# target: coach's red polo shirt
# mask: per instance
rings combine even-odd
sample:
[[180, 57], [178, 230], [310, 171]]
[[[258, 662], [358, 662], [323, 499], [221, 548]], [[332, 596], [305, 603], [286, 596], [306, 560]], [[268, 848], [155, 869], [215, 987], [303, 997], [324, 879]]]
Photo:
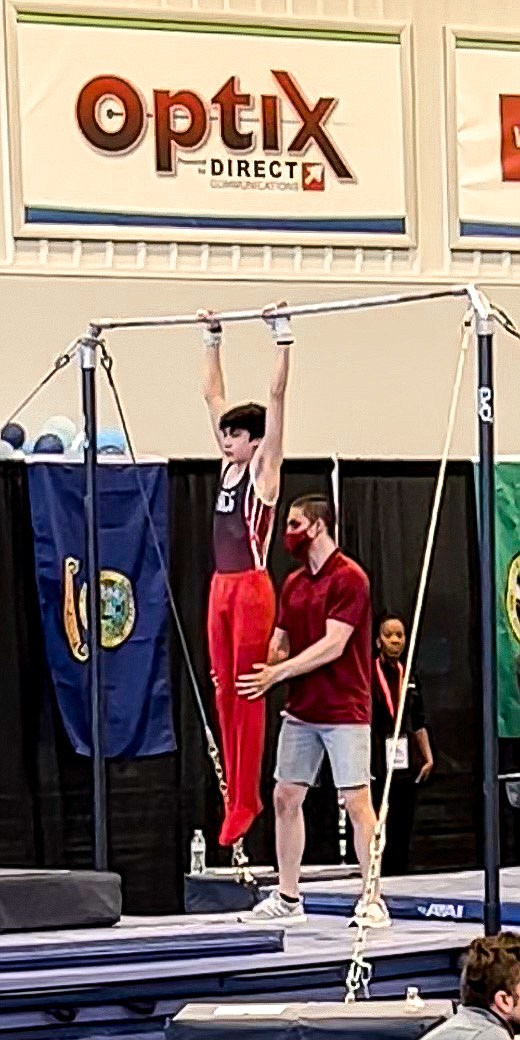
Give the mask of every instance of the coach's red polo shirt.
[[327, 619], [334, 619], [351, 625], [354, 630], [340, 658], [314, 671], [290, 681], [286, 709], [289, 715], [306, 722], [329, 724], [355, 723], [369, 724], [371, 717], [371, 610], [369, 581], [361, 567], [337, 550], [331, 554], [318, 572], [314, 575], [305, 567], [290, 574], [282, 587], [277, 625], [288, 634], [291, 658], [295, 656], [325, 635]]

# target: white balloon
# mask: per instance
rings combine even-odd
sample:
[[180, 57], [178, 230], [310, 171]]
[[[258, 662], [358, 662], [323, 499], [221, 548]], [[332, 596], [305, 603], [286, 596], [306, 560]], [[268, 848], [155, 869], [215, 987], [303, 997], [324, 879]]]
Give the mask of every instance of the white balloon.
[[57, 415], [46, 420], [39, 432], [38, 436], [46, 434], [53, 434], [59, 436], [64, 446], [65, 450], [69, 448], [77, 433], [77, 428], [71, 419], [66, 416]]
[[8, 442], [0, 439], [0, 459], [12, 458], [15, 454], [12, 445]]
[[70, 446], [68, 450], [71, 453], [75, 453], [79, 454], [83, 452], [84, 444], [84, 432], [83, 430], [77, 433]]

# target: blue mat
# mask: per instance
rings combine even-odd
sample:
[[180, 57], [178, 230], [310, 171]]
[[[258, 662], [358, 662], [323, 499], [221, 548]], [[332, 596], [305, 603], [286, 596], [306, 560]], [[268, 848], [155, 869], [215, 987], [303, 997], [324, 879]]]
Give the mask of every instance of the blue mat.
[[[392, 917], [397, 920], [450, 921], [465, 923], [481, 923], [483, 919], [483, 901], [484, 877], [481, 871], [460, 871], [448, 874], [436, 873], [382, 879], [383, 893]], [[237, 884], [235, 880], [208, 875], [187, 880], [186, 905], [188, 912], [210, 913], [226, 911], [237, 912], [251, 908], [259, 899], [268, 895], [272, 885], [253, 888]], [[352, 917], [361, 892], [361, 880], [351, 878], [339, 879], [302, 881], [302, 893], [306, 912], [310, 915]], [[502, 921], [505, 926], [520, 926], [520, 868], [503, 868], [500, 873]]]
[[[478, 923], [483, 921], [483, 900], [443, 894], [442, 899], [437, 895], [424, 895], [418, 896], [402, 895], [394, 896], [385, 894], [385, 899], [392, 918], [418, 920], [418, 919], [449, 920]], [[308, 914], [314, 914], [352, 917], [359, 895], [336, 892], [317, 891], [305, 892], [303, 897], [305, 909]], [[506, 901], [501, 904], [502, 925], [520, 925], [520, 902]]]
[[0, 945], [0, 972], [26, 971], [61, 968], [102, 965], [108, 961], [112, 964], [168, 960], [188, 960], [221, 957], [251, 956], [264, 953], [279, 952], [284, 949], [284, 932], [281, 928], [239, 929], [233, 924], [230, 929], [221, 928], [215, 933], [212, 928], [205, 932], [190, 933], [172, 928], [171, 934], [158, 936], [127, 937], [70, 942]]

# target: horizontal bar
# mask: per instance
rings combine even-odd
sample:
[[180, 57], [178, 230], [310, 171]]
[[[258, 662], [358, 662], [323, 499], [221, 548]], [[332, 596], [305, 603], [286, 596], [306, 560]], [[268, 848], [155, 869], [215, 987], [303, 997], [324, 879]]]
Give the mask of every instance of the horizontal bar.
[[[428, 292], [413, 294], [399, 294], [317, 303], [299, 304], [276, 308], [277, 315], [291, 317], [304, 316], [354, 310], [359, 310], [450, 297], [465, 297], [477, 299], [477, 291], [474, 286], [455, 286], [446, 290], [433, 290]], [[91, 334], [98, 334], [104, 331], [123, 329], [157, 328], [203, 324], [203, 320], [197, 314], [124, 319], [101, 319], [91, 322], [90, 327]], [[257, 320], [262, 318], [263, 312], [259, 309], [224, 312], [214, 316], [221, 323]]]

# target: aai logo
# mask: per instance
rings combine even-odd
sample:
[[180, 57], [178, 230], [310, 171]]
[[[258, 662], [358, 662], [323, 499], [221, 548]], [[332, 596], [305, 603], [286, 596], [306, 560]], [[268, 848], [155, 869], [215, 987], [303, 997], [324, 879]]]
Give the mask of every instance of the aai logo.
[[450, 919], [461, 920], [464, 916], [464, 904], [432, 903], [425, 905], [418, 905], [417, 908], [418, 913], [427, 918], [435, 917], [441, 919]]

